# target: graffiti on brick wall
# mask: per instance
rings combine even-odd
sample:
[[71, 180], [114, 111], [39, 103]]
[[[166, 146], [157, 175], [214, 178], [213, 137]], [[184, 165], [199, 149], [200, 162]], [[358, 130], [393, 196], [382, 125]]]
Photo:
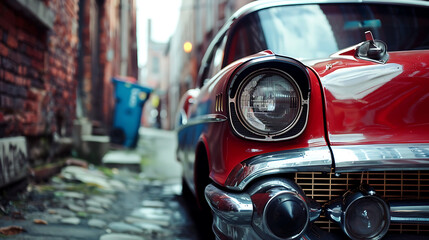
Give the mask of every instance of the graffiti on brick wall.
[[11, 138], [6, 138], [0, 139], [0, 187], [1, 187], [18, 180], [26, 176], [28, 160], [27, 157], [27, 153], [26, 142], [24, 137], [15, 137]]

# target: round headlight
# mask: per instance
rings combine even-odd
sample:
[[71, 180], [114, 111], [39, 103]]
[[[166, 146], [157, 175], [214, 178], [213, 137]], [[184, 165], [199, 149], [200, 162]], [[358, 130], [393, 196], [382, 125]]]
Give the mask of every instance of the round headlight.
[[390, 225], [389, 210], [385, 202], [378, 198], [372, 197], [362, 197], [349, 205], [345, 212], [345, 230], [349, 237], [353, 239], [379, 239], [383, 237], [386, 233]]
[[284, 72], [273, 70], [264, 70], [252, 74], [244, 80], [240, 88], [237, 102], [238, 110], [245, 126], [250, 130], [257, 133], [267, 135], [275, 135], [283, 133], [292, 127], [296, 122], [300, 114], [301, 108], [301, 93], [298, 89], [297, 85], [291, 76]]

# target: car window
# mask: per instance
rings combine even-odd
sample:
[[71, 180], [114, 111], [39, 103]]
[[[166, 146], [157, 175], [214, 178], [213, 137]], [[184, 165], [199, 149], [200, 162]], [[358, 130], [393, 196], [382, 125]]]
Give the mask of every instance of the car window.
[[224, 45], [225, 41], [223, 41], [219, 43], [214, 50], [212, 59], [211, 60], [209, 71], [207, 78], [211, 78], [215, 75], [221, 70], [223, 57], [224, 57]]
[[226, 53], [227, 64], [240, 58], [268, 49], [273, 51], [277, 54], [293, 57], [299, 59], [306, 59], [325, 58], [342, 49], [364, 41], [364, 32], [369, 30], [373, 33], [375, 38], [386, 42], [389, 51], [424, 49], [429, 49], [429, 35], [427, 31], [429, 27], [429, 8], [399, 5], [373, 4], [321, 4], [319, 5], [303, 5], [276, 7], [261, 10], [247, 16], [239, 21], [232, 30], [231, 40], [227, 47]]
[[223, 61], [224, 53], [224, 49], [226, 41], [226, 40], [225, 36], [211, 49], [208, 60], [205, 64], [203, 72], [201, 76], [202, 84], [200, 87], [204, 85], [204, 84], [221, 70]]

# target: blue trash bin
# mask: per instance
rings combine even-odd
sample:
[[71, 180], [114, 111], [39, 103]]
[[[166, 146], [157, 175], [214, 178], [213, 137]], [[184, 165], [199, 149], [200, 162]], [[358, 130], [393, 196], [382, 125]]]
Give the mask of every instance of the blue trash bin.
[[111, 143], [122, 145], [126, 147], [132, 148], [136, 147], [139, 135], [138, 133], [140, 125], [143, 106], [153, 89], [120, 80], [121, 79], [112, 78], [115, 89], [115, 105], [112, 130], [110, 135]]

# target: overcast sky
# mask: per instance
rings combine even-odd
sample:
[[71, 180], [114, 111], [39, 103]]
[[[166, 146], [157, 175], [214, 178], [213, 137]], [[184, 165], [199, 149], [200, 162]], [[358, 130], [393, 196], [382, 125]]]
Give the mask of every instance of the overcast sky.
[[139, 67], [143, 66], [146, 62], [147, 48], [147, 20], [152, 18], [152, 40], [160, 42], [167, 42], [171, 35], [173, 34], [177, 24], [180, 12], [181, 0], [136, 0], [137, 8], [137, 32], [138, 54], [138, 63]]

